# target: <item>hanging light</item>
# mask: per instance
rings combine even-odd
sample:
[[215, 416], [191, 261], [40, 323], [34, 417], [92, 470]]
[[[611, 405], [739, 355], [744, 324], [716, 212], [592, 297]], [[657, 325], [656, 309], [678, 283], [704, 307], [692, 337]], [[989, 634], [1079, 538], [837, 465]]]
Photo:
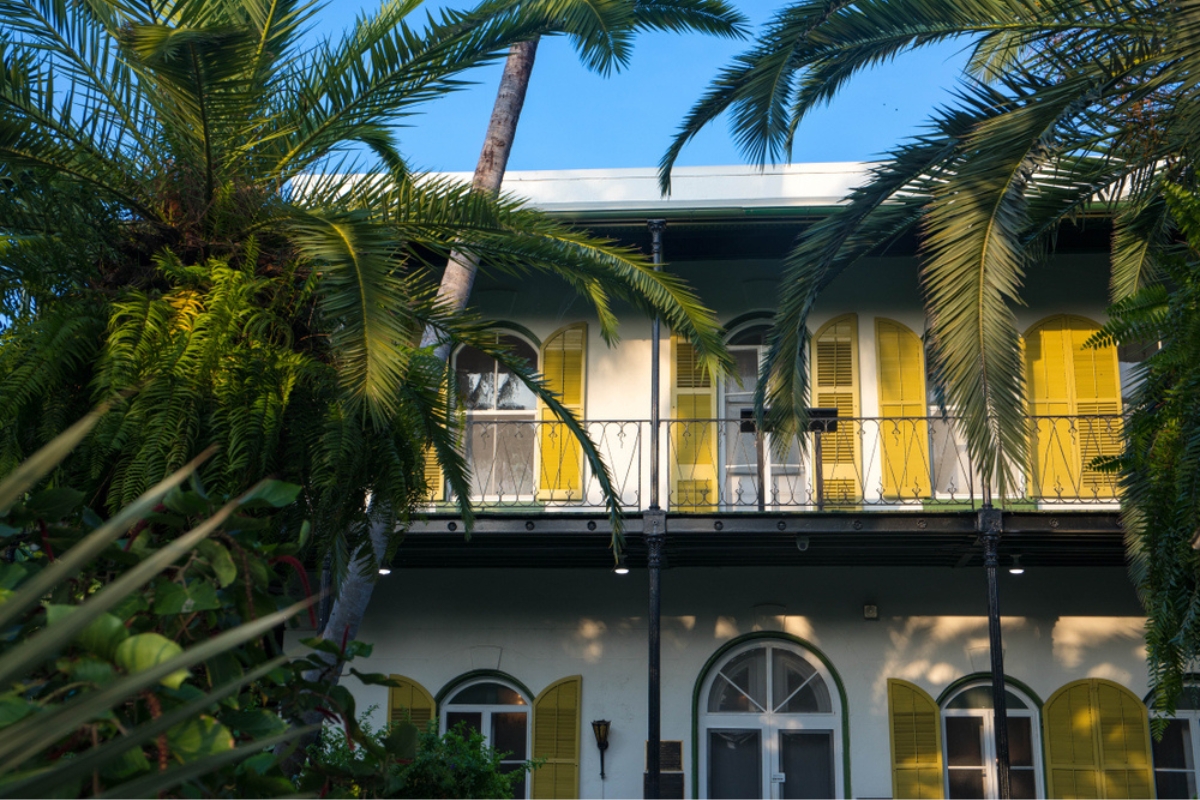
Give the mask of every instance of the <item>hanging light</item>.
[[1010, 574], [1017, 575], [1024, 574], [1025, 570], [1020, 561], [1021, 555], [1013, 555], [1013, 562], [1009, 569]]
[[379, 567], [378, 574], [382, 576], [391, 575], [391, 569], [387, 567]]
[[612, 570], [614, 574], [621, 575], [627, 575], [630, 571], [629, 567], [628, 567], [625, 554], [623, 553], [618, 555], [617, 561]]

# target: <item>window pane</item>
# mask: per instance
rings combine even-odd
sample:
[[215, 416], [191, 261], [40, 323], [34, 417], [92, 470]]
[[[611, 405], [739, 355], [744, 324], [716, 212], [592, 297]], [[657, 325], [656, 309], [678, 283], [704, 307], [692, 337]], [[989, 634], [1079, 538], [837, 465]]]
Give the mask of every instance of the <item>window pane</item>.
[[984, 764], [982, 744], [982, 735], [983, 719], [979, 717], [959, 717], [947, 716], [945, 720], [947, 762], [948, 766], [980, 766]]
[[1196, 786], [1194, 773], [1190, 771], [1174, 771], [1156, 770], [1155, 774], [1157, 795], [1160, 800], [1188, 800], [1197, 796]]
[[[719, 672], [731, 684], [747, 696], [761, 709], [766, 709], [766, 648], [759, 648], [740, 654], [733, 659]], [[729, 708], [715, 707], [716, 692], [720, 683], [719, 679], [714, 687], [714, 694], [710, 701], [710, 711], [728, 710], [733, 711], [754, 709], [753, 705], [742, 708]], [[729, 687], [725, 687], [722, 692], [733, 692]], [[736, 698], [729, 697], [736, 702]]]
[[519, 693], [508, 687], [497, 683], [481, 683], [471, 685], [460, 691], [450, 700], [450, 704], [455, 705], [526, 705], [525, 701]]
[[527, 720], [527, 714], [523, 712], [492, 712], [492, 730], [490, 742], [491, 747], [502, 754], [505, 760], [515, 760], [522, 761], [526, 760]]
[[1013, 717], [1008, 717], [1010, 764], [1014, 767], [1030, 767], [1034, 766], [1032, 739], [1032, 720], [1028, 717]]
[[829, 693], [822, 679], [811, 664], [796, 654], [782, 649], [773, 649], [773, 685], [772, 690], [774, 710], [787, 713], [826, 712], [831, 711]]
[[[497, 392], [496, 409], [501, 410], [536, 410], [536, 396], [505, 367], [497, 365]], [[531, 369], [538, 369], [538, 353], [523, 340], [513, 336], [501, 335], [498, 342], [507, 349], [514, 357], [524, 360]]]
[[453, 730], [461, 723], [465, 723], [467, 730], [479, 732], [482, 726], [482, 714], [479, 712], [457, 712], [451, 711], [447, 713], [447, 730]]
[[520, 780], [513, 785], [513, 793], [512, 798], [526, 798], [526, 786], [527, 774], [520, 765], [514, 764], [506, 764], [502, 763], [498, 769], [499, 773], [506, 774], [520, 770], [522, 774]]
[[1013, 800], [1029, 800], [1037, 797], [1035, 771], [1031, 768], [1013, 768], [1010, 772], [1010, 786]]
[[1200, 686], [1192, 685], [1187, 685], [1183, 690], [1178, 699], [1177, 705], [1177, 709], [1184, 710], [1200, 710]]
[[467, 411], [495, 409], [495, 360], [473, 347], [463, 347], [455, 357], [457, 390], [460, 406]]
[[1156, 741], [1151, 736], [1153, 751], [1153, 760], [1156, 768], [1192, 769], [1194, 765], [1192, 752], [1189, 719], [1173, 719], [1168, 722], [1161, 741]]
[[985, 797], [984, 792], [984, 771], [980, 769], [952, 769], [948, 771], [950, 794], [951, 800], [981, 800]]
[[723, 730], [709, 729], [708, 734], [709, 797], [714, 799], [729, 798], [762, 798], [762, 765], [760, 732], [756, 730]]
[[743, 345], [755, 345], [762, 346], [765, 342], [765, 335], [769, 329], [768, 326], [756, 326], [744, 330], [731, 337], [728, 343], [730, 346]]
[[807, 733], [784, 732], [780, 734], [781, 756], [780, 760], [785, 779], [782, 789], [782, 797], [789, 800], [793, 798], [831, 798], [835, 796], [833, 769], [833, 745], [831, 732]]
[[753, 712], [757, 713], [761, 710], [754, 706], [746, 695], [732, 684], [723, 675], [718, 675], [715, 680], [710, 694], [708, 711], [713, 712]]

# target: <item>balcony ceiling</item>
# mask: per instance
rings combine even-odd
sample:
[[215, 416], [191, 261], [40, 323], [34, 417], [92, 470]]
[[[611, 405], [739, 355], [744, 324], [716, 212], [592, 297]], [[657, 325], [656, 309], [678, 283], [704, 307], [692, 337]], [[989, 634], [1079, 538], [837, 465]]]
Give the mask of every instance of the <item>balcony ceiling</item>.
[[[981, 567], [983, 550], [977, 540], [974, 512], [868, 512], [861, 513], [745, 514], [668, 516], [667, 553], [668, 567], [771, 566], [822, 567], [841, 566], [912, 566]], [[464, 537], [461, 519], [434, 516], [413, 526], [397, 554], [396, 565], [406, 568], [492, 568], [519, 567], [608, 569], [612, 565], [606, 516], [575, 514], [481, 515], [469, 542]], [[1002, 564], [1015, 553], [1029, 567], [1118, 567], [1126, 564], [1122, 530], [1116, 512], [1006, 513], [1000, 549]], [[635, 568], [646, 566], [640, 515], [626, 520], [629, 565]], [[809, 546], [802, 552], [796, 545], [799, 536], [807, 536]]]

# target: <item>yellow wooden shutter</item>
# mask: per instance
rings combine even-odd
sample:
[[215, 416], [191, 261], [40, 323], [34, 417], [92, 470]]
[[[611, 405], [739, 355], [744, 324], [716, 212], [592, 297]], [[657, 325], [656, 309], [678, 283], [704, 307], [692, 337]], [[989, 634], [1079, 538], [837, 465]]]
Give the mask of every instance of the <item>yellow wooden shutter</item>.
[[937, 704], [929, 694], [914, 684], [898, 679], [888, 679], [888, 698], [893, 786], [893, 798], [943, 798], [943, 787], [940, 713]]
[[858, 433], [859, 420], [858, 333], [856, 314], [847, 314], [832, 320], [820, 329], [814, 338], [814, 377], [813, 381], [815, 408], [837, 408], [839, 413], [838, 433], [824, 434], [822, 440], [822, 465], [826, 503], [853, 504], [861, 498], [861, 452]]
[[389, 675], [390, 680], [398, 682], [398, 686], [389, 687], [389, 722], [394, 723], [409, 720], [420, 729], [424, 729], [428, 723], [435, 719], [435, 702], [433, 696], [421, 685], [415, 681], [400, 675]]
[[[574, 436], [549, 408], [542, 405], [540, 409], [539, 438], [540, 463], [539, 472], [539, 499], [581, 501], [584, 495], [584, 463], [582, 447]], [[558, 394], [560, 401], [582, 421], [585, 411], [586, 323], [577, 323], [561, 329], [550, 336], [541, 347], [542, 372], [551, 391]]]
[[[1030, 415], [1034, 417], [1031, 429], [1031, 488], [1035, 496], [1049, 499], [1112, 498], [1115, 494], [1115, 480], [1111, 473], [1101, 473], [1091, 468], [1090, 463], [1098, 456], [1118, 455], [1121, 449], [1120, 421], [1114, 417], [1122, 413], [1116, 347], [1084, 348], [1083, 343], [1100, 328], [1097, 324], [1082, 317], [1058, 315], [1033, 326], [1025, 335], [1025, 355]], [[1102, 414], [1102, 419], [1086, 418]]]
[[900, 498], [915, 499], [929, 496], [931, 491], [924, 359], [922, 342], [910, 329], [893, 321], [876, 318], [876, 355], [879, 376], [880, 430], [884, 497], [889, 499]]
[[703, 371], [692, 343], [672, 335], [673, 360], [672, 400], [673, 414], [670, 439], [671, 457], [670, 467], [671, 485], [670, 508], [689, 512], [716, 510], [718, 496], [717, 447], [716, 401], [715, 383], [710, 375]]
[[1043, 709], [1043, 722], [1047, 763], [1048, 796], [1068, 798], [1101, 798], [1108, 800], [1120, 798], [1153, 797], [1154, 788], [1146, 707], [1132, 693], [1115, 683], [1098, 679], [1086, 679], [1069, 683], [1050, 696]]
[[533, 773], [531, 798], [562, 798], [568, 800], [579, 797], [581, 710], [581, 676], [572, 676], [553, 683], [539, 694], [533, 703], [533, 758], [545, 760], [545, 764]]
[[423, 460], [424, 477], [427, 485], [426, 502], [440, 502], [445, 500], [445, 482], [444, 475], [437, 458], [435, 450], [432, 446], [427, 446], [424, 451]]

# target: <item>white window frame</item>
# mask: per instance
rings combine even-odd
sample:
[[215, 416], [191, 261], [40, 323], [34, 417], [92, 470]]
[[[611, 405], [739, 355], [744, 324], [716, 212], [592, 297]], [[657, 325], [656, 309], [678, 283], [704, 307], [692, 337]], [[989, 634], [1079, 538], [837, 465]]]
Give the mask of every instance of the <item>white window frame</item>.
[[[1170, 720], [1184, 720], [1188, 722], [1189, 734], [1193, 766], [1191, 770], [1177, 768], [1159, 767], [1153, 761], [1153, 746], [1152, 750], [1152, 765], [1155, 781], [1155, 788], [1157, 793], [1157, 775], [1160, 770], [1164, 772], [1181, 773], [1191, 772], [1193, 776], [1193, 781], [1197, 789], [1200, 790], [1200, 708], [1177, 708], [1175, 714], [1166, 718]], [[1200, 688], [1196, 683], [1186, 682], [1184, 687], [1188, 690], [1195, 691]], [[1149, 707], [1153, 702], [1153, 695], [1146, 698], [1146, 703]], [[1151, 709], [1151, 717], [1156, 716]]]
[[[761, 786], [767, 798], [776, 798], [781, 783], [774, 778], [782, 773], [779, 766], [778, 734], [782, 732], [793, 731], [829, 732], [832, 744], [832, 766], [835, 798], [845, 796], [843, 768], [842, 729], [842, 698], [838, 684], [823, 662], [802, 645], [783, 639], [756, 639], [726, 653], [710, 667], [701, 685], [697, 728], [699, 761], [698, 766], [700, 798], [709, 798], [708, 731], [735, 729], [759, 731], [763, 758]], [[824, 681], [830, 696], [831, 712], [797, 713], [707, 712], [709, 697], [716, 679], [729, 662], [752, 649], [784, 649], [805, 660]], [[773, 660], [768, 652], [766, 656], [766, 697], [771, 698], [773, 675]]]
[[[532, 460], [528, 466], [532, 482], [528, 493], [523, 492], [511, 495], [490, 494], [485, 492], [472, 493], [471, 500], [486, 503], [535, 503], [537, 499], [538, 470], [540, 462], [539, 440], [538, 404], [535, 397], [534, 408], [529, 410], [505, 410], [495, 409], [483, 411], [464, 410], [467, 423], [466, 431], [469, 436], [471, 422], [486, 423], [528, 422], [530, 434], [533, 439], [531, 450]], [[533, 351], [537, 361], [530, 366], [536, 372], [540, 371], [542, 354], [540, 346], [521, 333], [506, 327], [494, 331], [497, 337], [508, 336], [521, 341]], [[492, 443], [491, 463], [493, 471], [497, 462], [499, 436], [494, 434]], [[491, 474], [482, 481], [472, 472], [473, 490], [479, 485], [486, 486], [491, 483]], [[459, 356], [466, 346], [454, 350], [452, 368], [457, 377]], [[498, 425], [492, 428], [497, 435], [502, 427]]]
[[[983, 719], [982, 734], [983, 741], [984, 795], [989, 800], [996, 800], [998, 793], [995, 744], [995, 716], [993, 708], [952, 709], [946, 708], [952, 701], [968, 690], [981, 687], [992, 688], [991, 680], [980, 680], [967, 683], [959, 687], [940, 704], [940, 719], [942, 747], [944, 796], [948, 798], [950, 794], [949, 738], [947, 734], [946, 720], [950, 717], [976, 717]], [[1028, 694], [1011, 684], [1006, 684], [1006, 690], [1021, 698], [1026, 705], [1026, 709], [1008, 709], [1007, 717], [1025, 717], [1030, 719], [1033, 756], [1033, 769], [1037, 798], [1046, 797], [1044, 781], [1042, 757], [1042, 743], [1039, 706]]]
[[[532, 759], [532, 699], [522, 690], [510, 682], [496, 677], [487, 676], [465, 681], [459, 685], [455, 686], [450, 696], [439, 710], [439, 729], [443, 734], [448, 731], [447, 718], [450, 712], [481, 713], [480, 729], [485, 743], [491, 748], [492, 714], [520, 712], [526, 714], [526, 756], [521, 762]], [[455, 704], [451, 700], [467, 688], [484, 684], [497, 684], [513, 691], [526, 701], [524, 705]], [[529, 797], [532, 781], [532, 773], [526, 772], [525, 777], [525, 798]], [[516, 763], [516, 758], [502, 763]]]

